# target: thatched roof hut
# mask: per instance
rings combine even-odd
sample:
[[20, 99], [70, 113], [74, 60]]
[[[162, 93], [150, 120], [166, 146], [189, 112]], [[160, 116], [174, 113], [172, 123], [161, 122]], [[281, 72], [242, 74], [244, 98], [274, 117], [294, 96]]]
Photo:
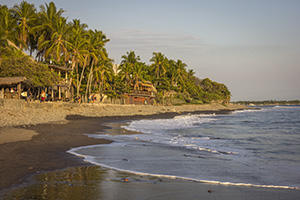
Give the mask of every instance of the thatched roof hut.
[[[21, 86], [22, 83], [28, 79], [25, 77], [0, 77], [0, 98], [10, 98], [19, 99], [22, 91]], [[5, 88], [8, 89], [10, 88], [13, 87], [17, 89], [16, 91], [14, 90], [9, 92], [5, 92]]]
[[25, 77], [0, 77], [0, 86], [5, 85], [16, 85], [25, 81], [26, 80], [28, 79]]

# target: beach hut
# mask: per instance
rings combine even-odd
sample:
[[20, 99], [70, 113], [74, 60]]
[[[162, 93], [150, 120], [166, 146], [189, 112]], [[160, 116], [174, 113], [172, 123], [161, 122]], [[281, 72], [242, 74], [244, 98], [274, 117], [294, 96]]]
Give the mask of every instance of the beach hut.
[[28, 79], [25, 77], [0, 77], [0, 98], [13, 99], [20, 99], [20, 97], [22, 90], [22, 83]]
[[155, 94], [157, 91], [155, 87], [148, 81], [144, 83], [140, 81], [139, 80], [139, 85], [136, 90], [132, 90], [131, 93], [127, 94], [124, 95], [125, 103], [126, 104], [145, 105], [150, 104], [150, 105], [154, 103]]

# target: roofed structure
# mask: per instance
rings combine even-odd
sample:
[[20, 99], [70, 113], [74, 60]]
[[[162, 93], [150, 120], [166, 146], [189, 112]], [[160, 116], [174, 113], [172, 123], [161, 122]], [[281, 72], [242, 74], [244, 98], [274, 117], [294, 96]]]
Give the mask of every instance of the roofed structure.
[[[10, 98], [19, 99], [22, 91], [21, 86], [22, 83], [28, 79], [25, 77], [0, 77], [0, 98]], [[14, 88], [16, 89], [12, 89], [12, 87]], [[11, 90], [8, 89], [11, 88]], [[7, 90], [9, 91], [4, 91]]]
[[0, 77], [0, 85], [15, 85], [25, 81], [26, 80], [28, 79], [25, 77]]
[[48, 66], [49, 67], [56, 70], [63, 71], [67, 71], [65, 72], [70, 71], [71, 71], [71, 69], [66, 67], [52, 64], [47, 64]]
[[125, 99], [125, 104], [152, 104], [154, 103], [155, 93], [157, 93], [157, 91], [155, 87], [148, 81], [144, 83], [140, 81], [138, 82], [138, 86], [136, 90], [132, 90], [131, 93], [127, 94], [124, 95]]

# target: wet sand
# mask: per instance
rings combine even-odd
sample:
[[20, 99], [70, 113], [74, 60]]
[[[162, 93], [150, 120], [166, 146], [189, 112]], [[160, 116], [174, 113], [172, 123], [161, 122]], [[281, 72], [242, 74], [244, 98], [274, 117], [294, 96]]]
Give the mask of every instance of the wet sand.
[[276, 200], [278, 199], [287, 200], [299, 199], [300, 191], [296, 190], [275, 189], [248, 187], [233, 186], [215, 185], [175, 179], [168, 179], [157, 177], [135, 175], [121, 172], [96, 166], [89, 166], [85, 167], [74, 167], [59, 171], [40, 174], [34, 177], [30, 184], [7, 191], [1, 198], [8, 199], [61, 199], [68, 200], [85, 199], [126, 200], [130, 199], [149, 200], [180, 200], [184, 199], [195, 200], [204, 199], [208, 200], [212, 199], [233, 200]]

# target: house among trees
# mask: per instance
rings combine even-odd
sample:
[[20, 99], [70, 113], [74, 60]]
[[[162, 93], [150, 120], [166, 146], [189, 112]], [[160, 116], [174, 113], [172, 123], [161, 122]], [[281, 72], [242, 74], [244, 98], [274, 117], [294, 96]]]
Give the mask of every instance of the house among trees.
[[150, 104], [154, 104], [155, 94], [157, 91], [155, 87], [148, 81], [146, 83], [140, 82], [138, 83], [139, 85], [138, 89], [130, 91], [132, 92], [124, 95], [125, 103], [126, 104], [145, 105]]

